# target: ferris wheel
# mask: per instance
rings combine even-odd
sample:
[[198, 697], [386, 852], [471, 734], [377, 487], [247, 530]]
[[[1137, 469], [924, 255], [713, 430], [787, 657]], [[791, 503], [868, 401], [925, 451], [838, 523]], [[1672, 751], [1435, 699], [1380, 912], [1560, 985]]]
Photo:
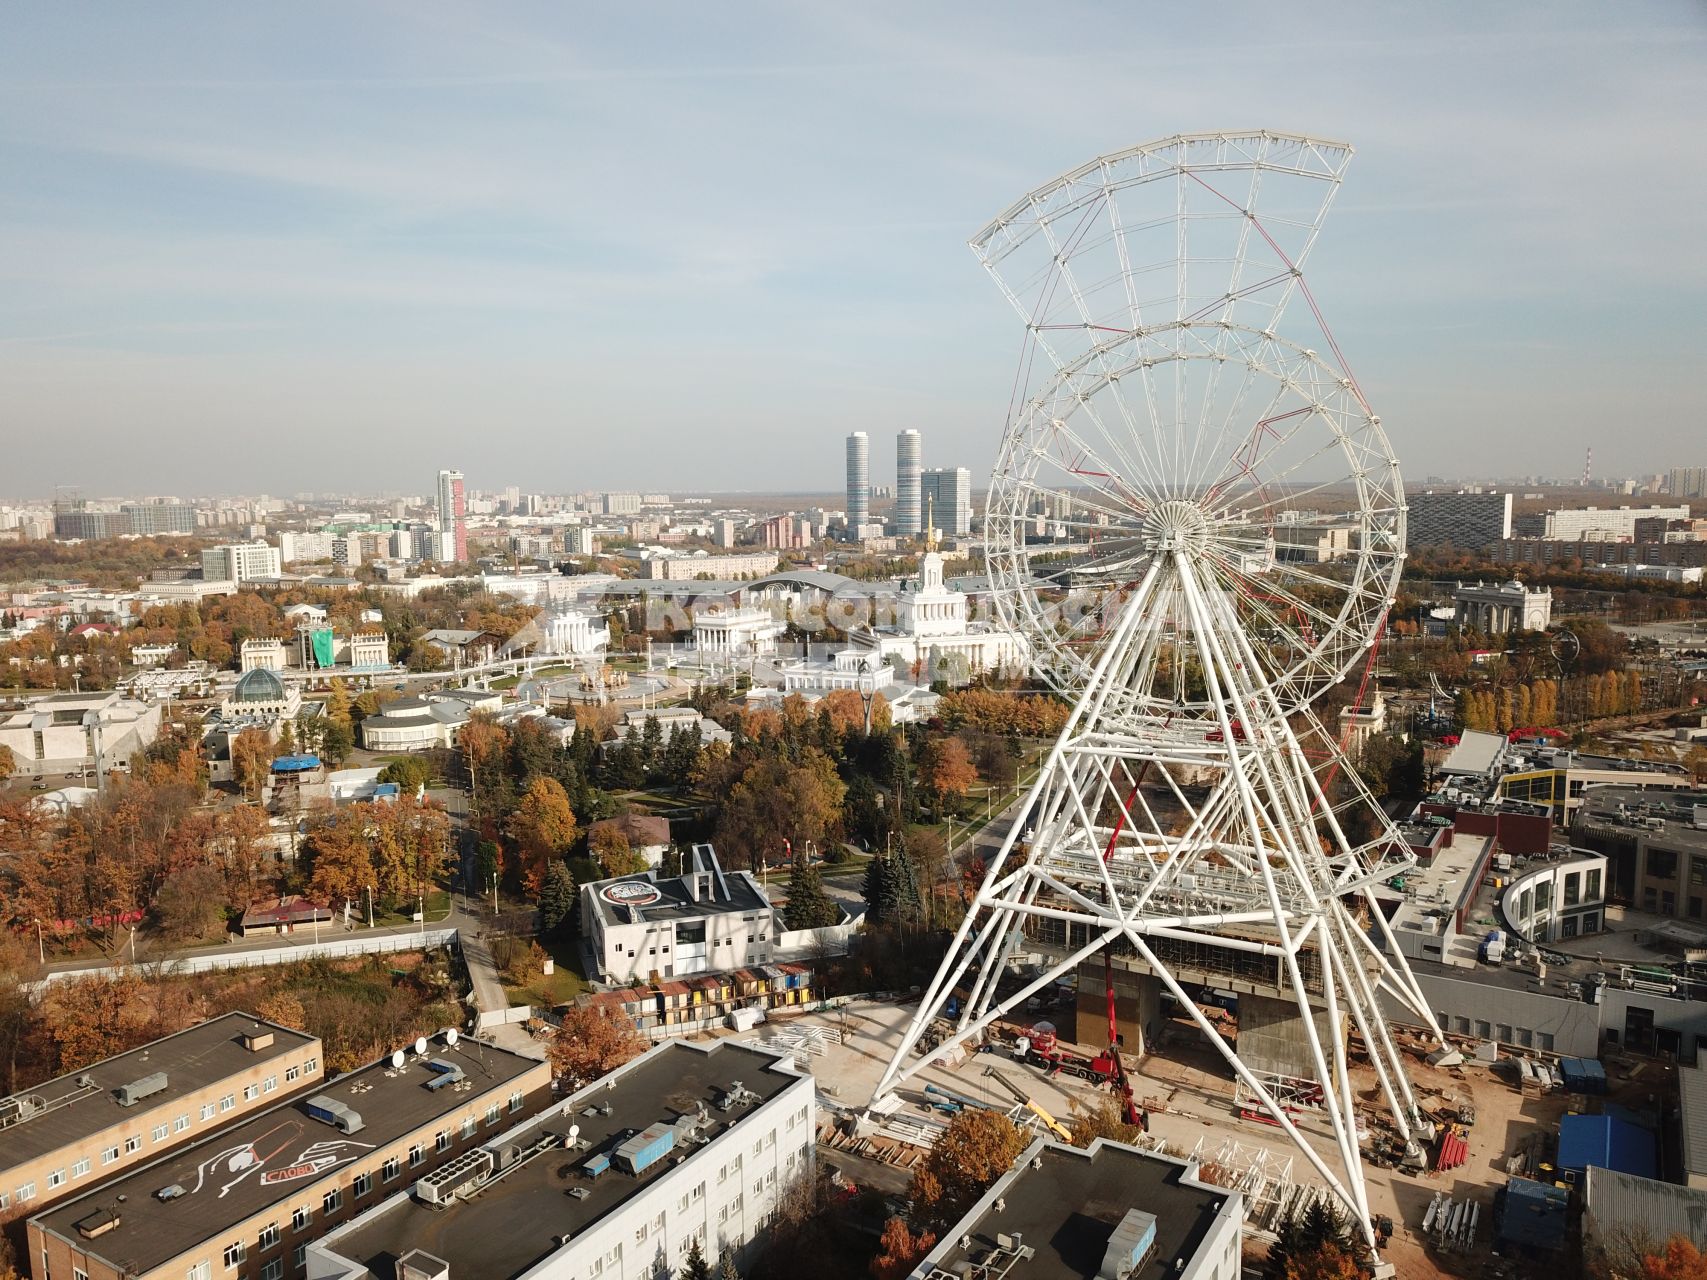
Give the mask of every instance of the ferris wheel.
[[[993, 472], [986, 518], [987, 551], [1001, 618], [1029, 638], [1038, 672], [1070, 698], [1084, 690], [1115, 624], [1153, 564], [1165, 571], [1146, 588], [1147, 641], [1134, 647], [1110, 710], [1173, 717], [1208, 709], [1209, 691], [1194, 675], [1193, 617], [1172, 567], [1186, 554], [1203, 588], [1246, 635], [1282, 703], [1299, 708], [1348, 672], [1374, 641], [1395, 592], [1404, 553], [1404, 502], [1398, 465], [1384, 433], [1321, 319], [1301, 271], [1352, 151], [1345, 145], [1290, 134], [1187, 134], [1101, 157], [1030, 192], [980, 232], [971, 245], [1025, 321], [1026, 335], [1010, 418]], [[1302, 294], [1308, 315], [1289, 325], [1288, 308]]]

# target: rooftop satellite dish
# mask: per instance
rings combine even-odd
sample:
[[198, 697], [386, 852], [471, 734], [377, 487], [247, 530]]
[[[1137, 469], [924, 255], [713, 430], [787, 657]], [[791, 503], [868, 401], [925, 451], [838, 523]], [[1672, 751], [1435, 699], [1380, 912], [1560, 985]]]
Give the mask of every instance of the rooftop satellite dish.
[[417, 1056], [424, 1056], [428, 1048], [428, 1040], [424, 1037], [418, 1037], [414, 1045], [414, 1051]]
[[390, 1061], [393, 1069], [401, 1068], [404, 1065], [405, 1057], [403, 1049], [397, 1049], [391, 1055]]
[[572, 1147], [576, 1144], [580, 1130], [580, 1126], [573, 1123], [568, 1133], [568, 1145]]
[[459, 1037], [458, 1031], [454, 1027], [447, 1028], [444, 1034], [446, 1044], [453, 1047], [457, 1044]]

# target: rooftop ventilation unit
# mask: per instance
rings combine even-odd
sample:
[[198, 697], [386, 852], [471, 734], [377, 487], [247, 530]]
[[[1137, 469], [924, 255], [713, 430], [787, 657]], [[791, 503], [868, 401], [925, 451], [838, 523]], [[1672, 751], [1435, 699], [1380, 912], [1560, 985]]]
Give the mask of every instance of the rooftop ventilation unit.
[[426, 1065], [433, 1076], [425, 1083], [428, 1091], [436, 1091], [448, 1085], [456, 1084], [465, 1078], [465, 1074], [460, 1065], [438, 1058], [428, 1060]]
[[256, 1053], [271, 1047], [274, 1043], [274, 1033], [270, 1030], [257, 1026], [239, 1036], [239, 1042], [244, 1049], [252, 1053]]
[[304, 1106], [310, 1117], [335, 1127], [342, 1133], [351, 1134], [360, 1131], [365, 1125], [359, 1113], [341, 1102], [322, 1094], [310, 1098]]
[[476, 1149], [459, 1155], [442, 1167], [416, 1181], [414, 1191], [417, 1198], [429, 1204], [442, 1205], [450, 1203], [476, 1190], [485, 1183], [494, 1171], [493, 1153], [485, 1149]]
[[1141, 1267], [1155, 1249], [1156, 1241], [1156, 1216], [1141, 1210], [1133, 1209], [1127, 1212], [1111, 1234], [1101, 1267], [1097, 1274], [1098, 1280], [1120, 1280], [1133, 1274]]
[[118, 1087], [114, 1092], [119, 1105], [128, 1107], [148, 1097], [166, 1090], [168, 1086], [167, 1073], [157, 1072]]
[[674, 1125], [659, 1121], [619, 1144], [614, 1151], [615, 1162], [631, 1174], [639, 1175], [669, 1154], [675, 1148], [676, 1130]]
[[449, 1280], [450, 1272], [449, 1264], [445, 1261], [416, 1248], [398, 1259], [396, 1265], [396, 1280]]

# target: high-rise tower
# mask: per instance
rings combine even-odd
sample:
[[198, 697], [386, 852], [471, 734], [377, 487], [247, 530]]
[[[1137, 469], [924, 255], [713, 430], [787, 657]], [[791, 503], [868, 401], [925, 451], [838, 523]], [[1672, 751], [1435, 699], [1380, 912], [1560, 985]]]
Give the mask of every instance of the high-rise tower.
[[848, 436], [846, 442], [846, 510], [849, 538], [858, 539], [860, 526], [869, 522], [869, 440], [866, 432], [856, 431]]
[[920, 477], [921, 473], [922, 441], [920, 434], [916, 429], [907, 429], [897, 435], [897, 471], [895, 521], [896, 534], [903, 536], [916, 536], [922, 531], [922, 519]]
[[921, 494], [931, 521], [946, 536], [965, 536], [971, 532], [971, 472], [964, 467], [926, 469], [921, 474]]
[[441, 470], [438, 474], [437, 515], [437, 531], [441, 535], [439, 557], [453, 559], [457, 563], [467, 563], [466, 511], [463, 473], [457, 470]]

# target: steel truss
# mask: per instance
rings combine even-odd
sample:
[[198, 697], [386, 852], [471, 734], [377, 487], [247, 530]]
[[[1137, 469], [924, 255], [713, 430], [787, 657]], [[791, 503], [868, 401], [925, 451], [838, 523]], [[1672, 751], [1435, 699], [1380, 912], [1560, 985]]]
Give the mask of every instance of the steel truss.
[[[1192, 541], [1163, 534], [1148, 572], [1128, 600], [1090, 684], [1035, 783], [874, 1096], [882, 1096], [962, 1045], [980, 1040], [987, 1027], [1106, 947], [1127, 948], [1154, 974], [1227, 1061], [1242, 1088], [1274, 1118], [1358, 1223], [1368, 1220], [1344, 1027], [1361, 1035], [1394, 1123], [1407, 1138], [1427, 1130], [1376, 994], [1384, 991], [1431, 1028], [1432, 1014], [1370, 892], [1415, 861], [1387, 828], [1371, 843], [1351, 844], [1282, 702], [1225, 595], [1204, 579]], [[1270, 1079], [1245, 1063], [1188, 995], [1159, 951], [1176, 942], [1249, 952], [1274, 961], [1278, 998], [1295, 1004], [1334, 1154], [1326, 1160], [1308, 1141]], [[1213, 719], [1141, 724], [1110, 722], [1103, 712], [1140, 659], [1146, 618], [1182, 607], [1216, 707]], [[1015, 987], [1009, 962], [1042, 921], [1064, 923], [1073, 946]], [[958, 990], [967, 996], [951, 1033], [920, 1058], [912, 1050]], [[1333, 1035], [1321, 1035], [1313, 1012], [1321, 1010]]]

